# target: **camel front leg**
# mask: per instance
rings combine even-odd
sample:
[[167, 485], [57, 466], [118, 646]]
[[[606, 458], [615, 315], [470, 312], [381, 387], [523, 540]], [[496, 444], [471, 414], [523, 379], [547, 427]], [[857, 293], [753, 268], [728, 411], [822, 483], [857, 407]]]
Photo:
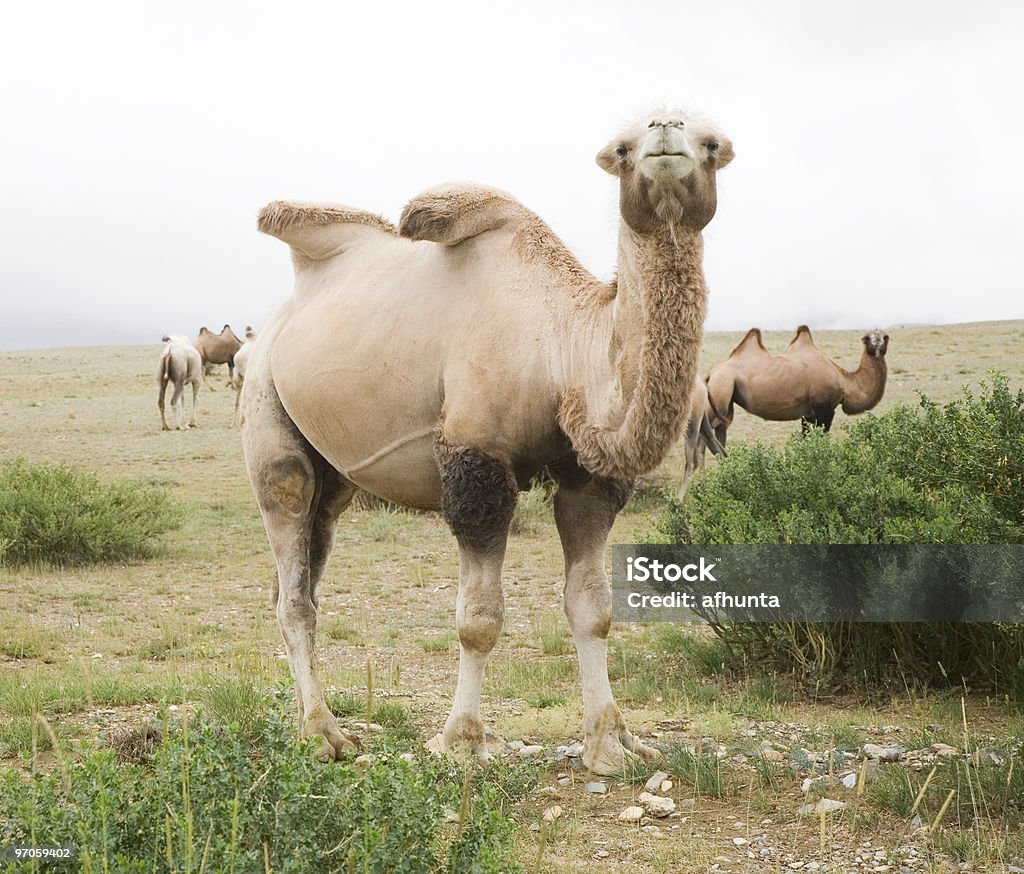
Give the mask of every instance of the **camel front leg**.
[[481, 690], [487, 661], [502, 629], [504, 608], [501, 575], [504, 552], [482, 553], [460, 547], [460, 579], [456, 610], [456, 624], [460, 647], [459, 674], [454, 700], [441, 737], [441, 749], [449, 751], [464, 747], [482, 762], [490, 758], [493, 752], [488, 745], [488, 732], [483, 723], [480, 711]]
[[620, 773], [629, 761], [638, 757], [649, 761], [658, 759], [660, 753], [644, 744], [629, 731], [611, 690], [607, 665], [607, 639], [611, 622], [611, 593], [605, 568], [605, 553], [608, 536], [615, 518], [632, 492], [632, 484], [590, 477], [577, 469], [576, 475], [562, 476], [554, 501], [555, 517], [565, 556], [566, 570], [564, 606], [579, 658], [584, 708], [584, 764], [594, 773], [608, 775]]
[[[516, 482], [508, 467], [496, 459], [473, 449], [452, 447], [440, 440], [434, 449], [442, 479], [442, 509], [445, 519], [458, 541], [460, 553], [460, 579], [456, 611], [456, 624], [460, 645], [459, 676], [453, 704], [438, 743], [442, 751], [449, 751], [464, 747], [484, 763], [493, 755], [480, 711], [481, 689], [487, 660], [501, 632], [504, 611], [501, 575], [509, 527], [517, 496]], [[491, 735], [492, 745], [503, 746], [500, 740]]]

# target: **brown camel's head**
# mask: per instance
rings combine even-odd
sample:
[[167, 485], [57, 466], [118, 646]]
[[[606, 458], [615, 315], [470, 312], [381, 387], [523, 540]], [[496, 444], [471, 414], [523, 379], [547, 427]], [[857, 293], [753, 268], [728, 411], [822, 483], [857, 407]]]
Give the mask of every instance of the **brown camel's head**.
[[872, 357], [878, 358], [885, 356], [889, 339], [889, 335], [877, 329], [862, 336], [862, 341], [868, 354]]
[[608, 172], [620, 178], [620, 207], [623, 219], [635, 233], [647, 235], [662, 227], [673, 231], [677, 226], [697, 233], [714, 217], [717, 203], [716, 172], [727, 165], [734, 156], [732, 142], [707, 123], [681, 112], [673, 111], [659, 113], [629, 128], [609, 143], [597, 156], [597, 163]]

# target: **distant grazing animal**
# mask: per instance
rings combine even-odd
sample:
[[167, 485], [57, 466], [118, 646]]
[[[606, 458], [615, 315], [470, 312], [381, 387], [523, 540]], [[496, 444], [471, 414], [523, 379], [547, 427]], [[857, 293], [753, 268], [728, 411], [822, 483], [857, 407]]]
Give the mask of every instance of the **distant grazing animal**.
[[241, 347], [242, 342], [233, 332], [229, 325], [225, 324], [220, 334], [213, 334], [204, 326], [200, 328], [199, 334], [193, 344], [200, 353], [204, 369], [203, 380], [212, 391], [213, 388], [206, 379], [205, 367], [209, 364], [227, 364], [229, 373], [228, 387], [232, 386], [234, 379], [234, 356]]
[[829, 431], [836, 407], [841, 405], [844, 412], [853, 415], [873, 408], [882, 399], [887, 377], [886, 353], [889, 335], [877, 329], [861, 337], [864, 346], [858, 370], [851, 372], [839, 367], [815, 346], [808, 327], [802, 324], [782, 355], [773, 355], [764, 348], [759, 328], [752, 328], [724, 362], [713, 369], [708, 379], [709, 400], [715, 413], [715, 431], [722, 445], [726, 443], [726, 430], [733, 420], [735, 404], [764, 419], [782, 421], [801, 419], [805, 426], [819, 426]]
[[[638, 476], [655, 468], [677, 441], [686, 421], [706, 312], [701, 233], [716, 211], [716, 172], [734, 157], [731, 142], [699, 118], [669, 112], [645, 119], [611, 141], [597, 156], [598, 166], [619, 179], [618, 278], [606, 284], [592, 276], [539, 217], [503, 191], [471, 184], [451, 184], [427, 191], [406, 204], [398, 229], [381, 217], [340, 205], [283, 201], [270, 204], [259, 215], [259, 229], [290, 244], [295, 277], [295, 291], [263, 328], [248, 364], [242, 395], [242, 436], [246, 463], [278, 568], [277, 613], [298, 698], [302, 736], [317, 736], [319, 759], [329, 761], [355, 745], [325, 704], [315, 647], [317, 587], [334, 543], [337, 519], [358, 489], [412, 507], [441, 510], [458, 543], [461, 567], [455, 610], [461, 660], [452, 709], [433, 747], [444, 752], [461, 747], [484, 761], [493, 754], [480, 711], [484, 667], [503, 625], [502, 565], [517, 494], [545, 467], [559, 486], [552, 502], [566, 567], [564, 606], [577, 650], [582, 684], [585, 767], [598, 774], [620, 773], [630, 761], [659, 755], [628, 729], [608, 683], [607, 646], [612, 600], [605, 569], [607, 537]], [[563, 154], [558, 131], [542, 161]]]
[[165, 394], [168, 383], [173, 383], [174, 387], [171, 402], [172, 411], [175, 415], [175, 427], [180, 430], [184, 430], [185, 406], [183, 392], [185, 385], [191, 384], [193, 393], [192, 415], [188, 427], [196, 427], [196, 407], [202, 372], [201, 356], [185, 335], [177, 334], [163, 337], [164, 346], [159, 360], [158, 375], [159, 394], [158, 401], [162, 424], [162, 430], [171, 430], [165, 416]]
[[257, 333], [250, 325], [245, 328], [245, 341], [234, 356], [234, 372], [232, 380], [232, 384], [236, 394], [234, 413], [234, 423], [239, 425], [239, 407], [241, 392], [244, 381], [245, 369], [255, 341]]
[[724, 456], [726, 452], [715, 434], [712, 423], [713, 411], [709, 403], [707, 387], [704, 381], [699, 377], [695, 379], [690, 399], [690, 410], [683, 438], [685, 453], [685, 469], [683, 479], [676, 497], [681, 500], [685, 496], [691, 476], [704, 467], [706, 451], [710, 449], [712, 454]]

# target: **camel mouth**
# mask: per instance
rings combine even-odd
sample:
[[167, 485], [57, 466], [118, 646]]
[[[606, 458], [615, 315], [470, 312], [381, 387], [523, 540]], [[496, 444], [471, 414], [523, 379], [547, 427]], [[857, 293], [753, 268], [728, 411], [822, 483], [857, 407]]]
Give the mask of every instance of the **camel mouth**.
[[665, 182], [681, 180], [694, 172], [695, 163], [687, 153], [665, 152], [663, 153], [649, 153], [642, 156], [639, 163], [639, 167], [643, 175], [656, 182]]

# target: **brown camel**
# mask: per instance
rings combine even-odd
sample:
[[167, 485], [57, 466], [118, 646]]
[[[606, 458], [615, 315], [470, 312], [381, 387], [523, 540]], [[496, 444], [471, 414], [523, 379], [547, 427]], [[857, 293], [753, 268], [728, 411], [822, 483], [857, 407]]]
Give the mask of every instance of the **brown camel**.
[[235, 335], [229, 325], [225, 324], [220, 334], [213, 334], [204, 326], [200, 328], [199, 334], [193, 344], [200, 353], [203, 365], [203, 381], [212, 391], [213, 388], [206, 379], [206, 369], [207, 365], [227, 364], [229, 373], [228, 387], [234, 384], [234, 357], [243, 344], [241, 340]]
[[724, 445], [726, 432], [734, 417], [734, 403], [760, 418], [778, 421], [801, 420], [804, 426], [818, 426], [830, 430], [836, 407], [841, 405], [844, 412], [852, 415], [872, 409], [882, 398], [887, 376], [886, 354], [889, 336], [878, 329], [862, 336], [863, 349], [858, 370], [850, 372], [838, 366], [815, 346], [808, 327], [802, 324], [782, 355], [772, 355], [763, 346], [760, 329], [752, 328], [724, 362], [715, 368], [708, 378], [708, 392], [714, 415], [715, 430], [720, 442]]
[[686, 422], [706, 308], [701, 231], [716, 213], [716, 172], [734, 157], [731, 143], [703, 121], [672, 112], [627, 128], [597, 155], [597, 163], [619, 179], [621, 218], [617, 281], [603, 284], [589, 274], [541, 219], [504, 192], [470, 184], [453, 184], [425, 192], [406, 204], [398, 229], [379, 216], [333, 204], [273, 202], [260, 213], [259, 229], [290, 244], [296, 277], [294, 294], [263, 327], [249, 362], [242, 394], [242, 434], [246, 463], [279, 571], [274, 601], [300, 703], [302, 734], [322, 737], [317, 756], [326, 762], [354, 745], [325, 704], [315, 655], [316, 589], [334, 542], [337, 518], [358, 489], [407, 506], [441, 510], [458, 543], [461, 562], [456, 611], [461, 660], [454, 703], [435, 748], [464, 746], [482, 760], [491, 756], [479, 707], [484, 667], [503, 625], [502, 567], [516, 495], [545, 467], [558, 485], [553, 506], [567, 566], [564, 604], [580, 661], [585, 729], [584, 763], [597, 773], [616, 773], [628, 759], [658, 755], [629, 731], [611, 693], [606, 664], [612, 600], [605, 569], [605, 548], [612, 523], [630, 495], [633, 478], [659, 465]]
[[712, 422], [714, 414], [709, 402], [708, 391], [705, 382], [699, 377], [695, 379], [690, 399], [690, 410], [684, 433], [685, 467], [683, 478], [676, 497], [680, 500], [684, 498], [692, 475], [704, 468], [706, 452], [709, 448], [712, 454], [724, 456], [726, 451], [715, 434]]
[[158, 402], [163, 430], [171, 430], [165, 416], [165, 394], [168, 383], [173, 383], [174, 389], [171, 401], [171, 407], [175, 417], [175, 428], [183, 431], [185, 427], [185, 404], [183, 393], [185, 385], [192, 385], [193, 394], [192, 415], [187, 427], [197, 427], [196, 407], [202, 371], [200, 355], [184, 335], [177, 334], [163, 337], [164, 346], [159, 361], [157, 378], [159, 389]]

